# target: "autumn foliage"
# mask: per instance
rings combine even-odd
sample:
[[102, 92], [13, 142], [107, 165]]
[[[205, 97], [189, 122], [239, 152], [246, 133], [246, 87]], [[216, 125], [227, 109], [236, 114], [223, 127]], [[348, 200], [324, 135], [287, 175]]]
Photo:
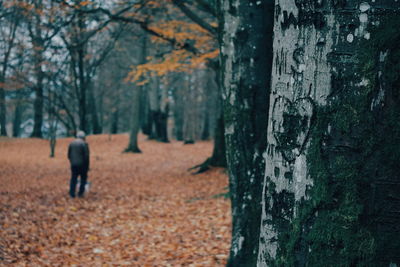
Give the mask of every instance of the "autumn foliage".
[[91, 153], [91, 170], [88, 175], [93, 187], [84, 199], [70, 199], [67, 194], [70, 173], [66, 153], [67, 146], [71, 139], [58, 140], [55, 159], [49, 158], [48, 141], [36, 139], [0, 139], [0, 265], [15, 266], [221, 266], [225, 265], [230, 243], [230, 205], [227, 199], [215, 196], [226, 191], [227, 177], [223, 169], [214, 169], [207, 173], [194, 176], [187, 172], [188, 168], [200, 162], [211, 153], [212, 145], [207, 142], [200, 142], [194, 145], [184, 145], [175, 141], [166, 145], [140, 138], [142, 154], [121, 153], [126, 145], [128, 136], [124, 135], [114, 135], [111, 139], [106, 135], [88, 137]]

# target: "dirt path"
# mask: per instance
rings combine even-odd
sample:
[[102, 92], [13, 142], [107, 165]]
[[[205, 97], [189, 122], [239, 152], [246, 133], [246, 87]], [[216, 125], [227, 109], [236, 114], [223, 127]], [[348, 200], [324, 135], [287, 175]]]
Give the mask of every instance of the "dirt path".
[[88, 137], [91, 153], [91, 170], [88, 178], [93, 183], [89, 194], [83, 199], [70, 199], [67, 195], [70, 174], [66, 157], [67, 146], [71, 139], [62, 139], [57, 142], [56, 158], [50, 160], [48, 142], [44, 140], [22, 139], [0, 139], [0, 265], [24, 266], [223, 266], [226, 262], [230, 239], [230, 208], [229, 201], [223, 198], [215, 198], [214, 195], [224, 192], [227, 185], [227, 178], [222, 169], [216, 169], [204, 174], [193, 176], [186, 172], [188, 168], [203, 161], [211, 152], [212, 146], [211, 142], [200, 142], [194, 145], [183, 145], [177, 142], [166, 144], [146, 140], [142, 137], [139, 144], [144, 154], [121, 154], [128, 141], [128, 135], [114, 135], [110, 141], [107, 135]]

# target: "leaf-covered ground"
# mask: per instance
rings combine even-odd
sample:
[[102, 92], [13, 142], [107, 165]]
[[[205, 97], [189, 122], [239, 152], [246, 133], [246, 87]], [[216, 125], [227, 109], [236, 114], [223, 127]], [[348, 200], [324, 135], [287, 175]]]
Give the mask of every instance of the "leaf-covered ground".
[[187, 172], [187, 168], [202, 162], [211, 154], [212, 146], [211, 142], [200, 142], [189, 146], [175, 141], [169, 144], [148, 141], [142, 136], [140, 143], [143, 154], [131, 154], [121, 153], [127, 144], [128, 135], [113, 135], [110, 141], [108, 134], [88, 137], [91, 153], [91, 169], [88, 179], [93, 182], [90, 191], [83, 199], [71, 199], [67, 196], [69, 183], [70, 172], [66, 154], [68, 144], [72, 139], [58, 139], [55, 158], [49, 158], [49, 148], [48, 141], [35, 139], [0, 139], [0, 265], [15, 266], [223, 266], [226, 262], [230, 240], [230, 206], [228, 199], [214, 196], [226, 191], [227, 177], [223, 169], [214, 169], [207, 173], [194, 176]]

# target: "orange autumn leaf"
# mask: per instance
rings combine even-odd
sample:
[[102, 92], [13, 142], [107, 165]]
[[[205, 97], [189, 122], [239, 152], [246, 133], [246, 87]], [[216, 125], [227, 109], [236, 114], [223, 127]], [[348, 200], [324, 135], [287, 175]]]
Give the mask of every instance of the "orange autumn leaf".
[[216, 169], [194, 176], [187, 172], [188, 168], [201, 162], [212, 152], [212, 142], [198, 142], [191, 146], [184, 146], [179, 142], [173, 141], [167, 144], [160, 144], [140, 135], [142, 154], [129, 154], [121, 153], [128, 141], [128, 135], [113, 135], [111, 141], [107, 135], [88, 136], [87, 140], [91, 149], [91, 169], [88, 180], [92, 182], [90, 192], [82, 199], [69, 199], [67, 194], [70, 171], [66, 154], [71, 138], [57, 139], [56, 157], [52, 159], [48, 157], [48, 141], [39, 139], [22, 139], [0, 138], [0, 197], [0, 227], [1, 231], [0, 246], [1, 264], [10, 266], [115, 266], [225, 266], [230, 244], [231, 221], [229, 200], [213, 197], [224, 191], [228, 183], [227, 176], [222, 169]]

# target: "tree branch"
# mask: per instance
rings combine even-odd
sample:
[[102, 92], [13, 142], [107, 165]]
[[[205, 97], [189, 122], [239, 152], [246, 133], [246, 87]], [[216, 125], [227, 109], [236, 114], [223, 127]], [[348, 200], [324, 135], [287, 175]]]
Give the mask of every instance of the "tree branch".
[[212, 26], [201, 18], [191, 10], [180, 0], [172, 0], [173, 4], [179, 8], [186, 16], [201, 27], [206, 30], [210, 33], [215, 36], [217, 35], [217, 30], [216, 28]]

